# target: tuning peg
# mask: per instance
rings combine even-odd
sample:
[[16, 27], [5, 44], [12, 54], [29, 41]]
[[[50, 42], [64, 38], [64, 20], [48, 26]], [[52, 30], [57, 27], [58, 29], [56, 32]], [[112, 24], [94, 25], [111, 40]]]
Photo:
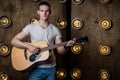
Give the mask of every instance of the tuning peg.
[[88, 42], [88, 37], [86, 36], [80, 36], [78, 40], [76, 40], [77, 43], [81, 43], [84, 44], [84, 42]]

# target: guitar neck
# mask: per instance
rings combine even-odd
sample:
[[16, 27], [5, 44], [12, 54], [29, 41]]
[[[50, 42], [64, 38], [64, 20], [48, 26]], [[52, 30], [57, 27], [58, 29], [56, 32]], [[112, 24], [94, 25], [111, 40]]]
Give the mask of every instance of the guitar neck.
[[66, 45], [68, 41], [64, 42], [57, 44], [51, 46], [51, 45], [47, 47], [41, 48], [40, 52], [41, 50], [41, 52], [54, 49], [55, 48]]

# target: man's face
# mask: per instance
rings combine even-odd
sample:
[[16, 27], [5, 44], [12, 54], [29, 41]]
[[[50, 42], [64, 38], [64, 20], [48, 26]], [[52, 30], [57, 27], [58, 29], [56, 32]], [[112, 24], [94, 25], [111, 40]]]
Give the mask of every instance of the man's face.
[[37, 12], [40, 18], [40, 20], [44, 20], [44, 21], [48, 20], [50, 13], [51, 12], [49, 6], [45, 5], [41, 5], [40, 7], [39, 5], [39, 10]]

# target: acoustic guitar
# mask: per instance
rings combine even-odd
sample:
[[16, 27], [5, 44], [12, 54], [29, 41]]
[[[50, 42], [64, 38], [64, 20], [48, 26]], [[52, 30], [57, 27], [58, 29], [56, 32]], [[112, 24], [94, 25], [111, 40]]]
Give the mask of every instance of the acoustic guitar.
[[[37, 55], [33, 55], [29, 50], [25, 49], [23, 49], [15, 47], [12, 48], [11, 57], [13, 68], [18, 71], [26, 71], [30, 70], [36, 66], [44, 63], [48, 60], [49, 56], [49, 50], [51, 50], [58, 47], [66, 45], [68, 41], [54, 45], [50, 46], [47, 45], [46, 41], [42, 41], [44, 40], [32, 43], [27, 43], [33, 45], [39, 48], [40, 48], [40, 50], [38, 54]], [[79, 39], [75, 41], [79, 42], [83, 41], [84, 43], [84, 41]]]

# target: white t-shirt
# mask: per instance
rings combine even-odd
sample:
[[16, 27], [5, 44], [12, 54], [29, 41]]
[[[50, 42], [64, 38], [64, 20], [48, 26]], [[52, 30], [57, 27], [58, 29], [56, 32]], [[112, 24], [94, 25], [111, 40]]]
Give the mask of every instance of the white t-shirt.
[[[45, 40], [46, 42], [49, 46], [54, 45], [54, 42], [55, 38], [61, 37], [61, 34], [58, 28], [52, 24], [48, 24], [50, 25], [48, 27], [44, 29], [41, 27], [40, 26], [38, 22], [36, 23], [28, 24], [27, 27], [26, 25], [24, 29], [23, 27], [23, 31], [28, 35], [30, 35], [31, 42], [36, 42], [41, 40]], [[53, 52], [53, 50], [52, 50], [50, 62], [46, 64], [39, 65], [38, 67], [43, 68], [47, 68], [52, 67], [56, 65], [55, 60], [55, 56]]]

